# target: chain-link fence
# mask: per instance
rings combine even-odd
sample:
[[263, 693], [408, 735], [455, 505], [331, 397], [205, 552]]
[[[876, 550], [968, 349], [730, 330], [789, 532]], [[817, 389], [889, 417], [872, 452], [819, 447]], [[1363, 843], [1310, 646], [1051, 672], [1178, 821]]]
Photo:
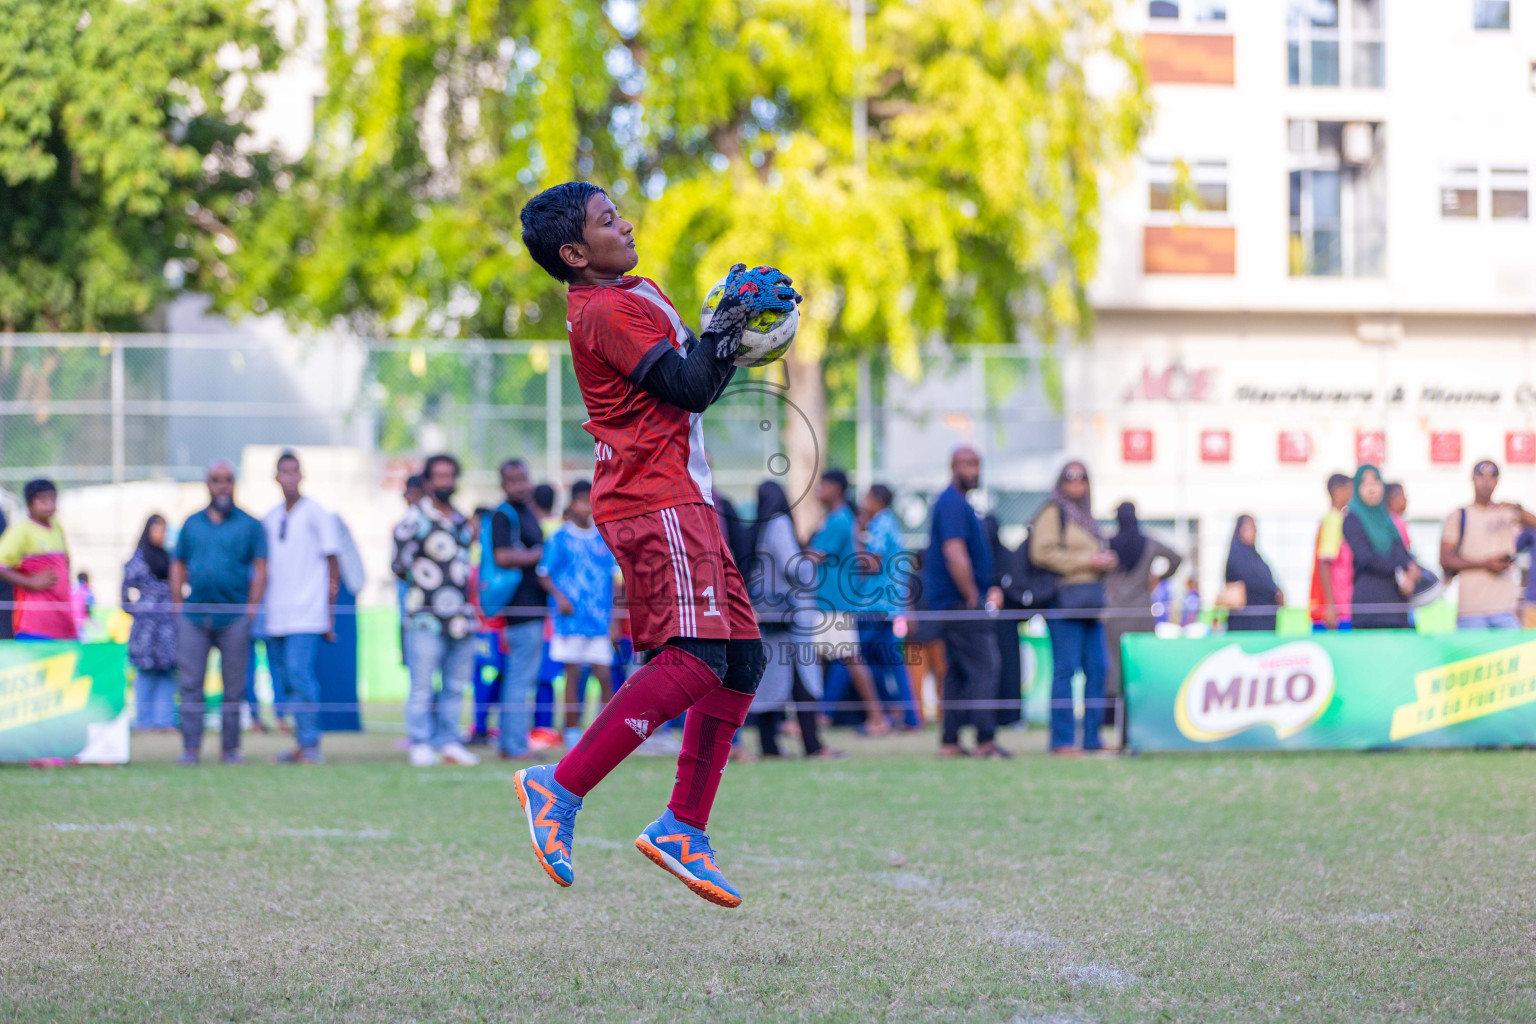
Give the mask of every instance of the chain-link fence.
[[[0, 482], [13, 491], [31, 477], [48, 476], [67, 488], [151, 480], [196, 481], [214, 458], [235, 458], [250, 445], [347, 446], [376, 457], [378, 466], [404, 465], [430, 451], [447, 450], [462, 458], [470, 484], [493, 485], [495, 466], [513, 454], [528, 459], [536, 475], [563, 485], [592, 472], [592, 441], [581, 425], [587, 417], [564, 341], [382, 341], [330, 336], [306, 337], [255, 334], [13, 335], [0, 338]], [[831, 354], [825, 361], [827, 423], [818, 445], [824, 465], [840, 466], [859, 482], [885, 481], [898, 492], [903, 521], [917, 529], [928, 497], [947, 480], [947, 452], [962, 441], [982, 450], [993, 504], [1003, 523], [1021, 523], [1034, 507], [1062, 443], [1062, 419], [1049, 397], [1048, 365], [1014, 349], [946, 348], [925, 355], [919, 375], [904, 378], [877, 352]], [[746, 505], [781, 446], [781, 429], [794, 399], [773, 370], [746, 372], [706, 420], [707, 440], [719, 488]]]

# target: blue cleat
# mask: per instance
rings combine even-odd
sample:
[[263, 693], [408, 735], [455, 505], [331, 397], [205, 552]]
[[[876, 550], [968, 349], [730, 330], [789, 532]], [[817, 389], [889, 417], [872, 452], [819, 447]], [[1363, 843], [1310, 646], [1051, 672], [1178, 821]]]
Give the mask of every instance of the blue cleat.
[[741, 904], [741, 896], [720, 872], [707, 834], [676, 819], [668, 809], [662, 816], [646, 828], [635, 841], [636, 848], [654, 863], [680, 880], [699, 897], [723, 907], [734, 908]]
[[517, 771], [514, 777], [515, 790], [529, 827], [532, 845], [543, 869], [555, 883], [563, 887], [572, 886], [574, 879], [572, 860], [573, 830], [576, 813], [582, 808], [582, 800], [555, 782], [555, 765], [538, 765]]

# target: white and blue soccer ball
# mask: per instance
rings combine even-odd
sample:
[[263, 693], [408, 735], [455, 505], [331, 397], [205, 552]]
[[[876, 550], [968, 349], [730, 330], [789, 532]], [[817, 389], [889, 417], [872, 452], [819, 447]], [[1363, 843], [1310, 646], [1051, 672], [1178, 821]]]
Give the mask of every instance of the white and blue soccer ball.
[[[798, 329], [799, 319], [799, 307], [793, 307], [786, 313], [764, 311], [749, 319], [744, 327], [740, 347], [734, 360], [736, 366], [745, 368], [765, 366], [782, 358], [793, 342]], [[707, 329], [727, 285], [728, 276], [716, 283], [708, 292], [701, 309], [701, 333]]]

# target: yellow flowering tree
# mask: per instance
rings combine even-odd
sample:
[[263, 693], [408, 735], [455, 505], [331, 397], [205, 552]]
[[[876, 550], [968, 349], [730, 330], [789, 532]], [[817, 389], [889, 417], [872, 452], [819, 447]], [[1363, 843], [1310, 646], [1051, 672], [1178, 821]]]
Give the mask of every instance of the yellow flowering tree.
[[[847, 5], [816, 0], [333, 0], [328, 23], [328, 80], [315, 147], [298, 182], [253, 210], [248, 243], [222, 300], [238, 308], [266, 302], [311, 322], [344, 318], [360, 329], [457, 337], [558, 334], [560, 294], [520, 249], [516, 213], [536, 190], [576, 176], [605, 184], [640, 229], [641, 271], [661, 280], [681, 310], [695, 310], [707, 287], [735, 260], [782, 266], [807, 296], [799, 340], [785, 362], [791, 396], [817, 430], [825, 423], [822, 362], [829, 349], [879, 345], [899, 370], [916, 372], [918, 351], [928, 339], [1007, 343], [1027, 329], [1050, 341], [1084, 329], [1086, 283], [1095, 271], [1099, 180], [1135, 151], [1149, 107], [1133, 43], [1116, 29], [1108, 0], [888, 0], [870, 8], [859, 54]], [[867, 143], [861, 151], [851, 112], [858, 97], [867, 105]], [[805, 467], [808, 440], [790, 425], [791, 462]]]

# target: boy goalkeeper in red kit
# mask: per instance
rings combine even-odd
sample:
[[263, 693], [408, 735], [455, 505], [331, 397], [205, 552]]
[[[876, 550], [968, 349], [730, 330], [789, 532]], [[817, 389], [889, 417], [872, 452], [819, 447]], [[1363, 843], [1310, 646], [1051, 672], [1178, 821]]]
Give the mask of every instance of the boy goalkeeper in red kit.
[[799, 298], [789, 279], [773, 268], [734, 266], [721, 302], [703, 337], [695, 337], [654, 281], [629, 275], [638, 262], [632, 225], [622, 219], [603, 189], [571, 181], [534, 196], [521, 212], [524, 244], [540, 267], [569, 286], [567, 324], [574, 369], [590, 417], [584, 428], [595, 437], [596, 462], [591, 500], [595, 522], [623, 571], [634, 646], [655, 652], [645, 666], [631, 676], [561, 762], [517, 771], [514, 782], [540, 864], [557, 885], [571, 886], [573, 826], [584, 797], [655, 729], [687, 710], [674, 790], [665, 812], [636, 839], [637, 849], [705, 899], [728, 908], [740, 905], [741, 897], [721, 873], [705, 829], [735, 733], [745, 719], [765, 664], [765, 654], [745, 586], [720, 532], [702, 438], [701, 415], [721, 394], [735, 372], [733, 362], [746, 320], [764, 310], [788, 311]]

